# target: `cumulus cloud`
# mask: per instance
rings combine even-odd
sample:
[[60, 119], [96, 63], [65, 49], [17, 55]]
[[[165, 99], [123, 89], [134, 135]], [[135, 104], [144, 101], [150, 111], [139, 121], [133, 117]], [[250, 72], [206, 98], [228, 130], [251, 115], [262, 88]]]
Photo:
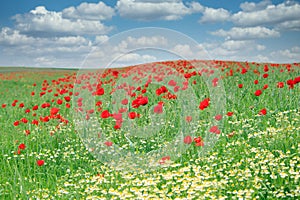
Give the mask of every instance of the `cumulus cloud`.
[[288, 62], [286, 63], [295, 62], [299, 62], [300, 58], [300, 48], [299, 46], [295, 46], [290, 49], [287, 49], [275, 51], [271, 52], [270, 54], [273, 59], [278, 62]]
[[204, 8], [199, 3], [195, 2], [190, 3], [186, 5], [181, 1], [177, 0], [160, 1], [158, 0], [148, 0], [144, 1], [138, 0], [119, 0], [117, 3], [116, 8], [121, 16], [122, 17], [139, 20], [149, 21], [154, 20], [177, 20], [182, 18], [183, 16], [197, 12], [199, 12]]
[[148, 47], [154, 46], [163, 45], [163, 46], [168, 44], [168, 42], [167, 38], [161, 36], [157, 36], [147, 37], [143, 36], [141, 37], [137, 37], [139, 38], [133, 37], [128, 37], [126, 41], [128, 43], [132, 45], [139, 46], [150, 46]]
[[290, 21], [287, 21], [280, 23], [275, 26], [276, 29], [286, 31], [292, 30], [293, 31], [300, 31], [300, 20], [294, 20]]
[[147, 55], [146, 53], [146, 55], [135, 53], [127, 53], [129, 54], [125, 54], [121, 56], [118, 60], [118, 62], [124, 63], [124, 64], [128, 63], [132, 64], [132, 62], [135, 64], [140, 64], [149, 62], [153, 62], [157, 61], [157, 58], [155, 56]]
[[0, 36], [0, 45], [19, 45], [30, 44], [34, 42], [36, 40], [32, 37], [29, 37], [25, 35], [20, 34], [19, 31], [15, 30], [10, 29], [12, 28], [5, 27], [1, 29]]
[[239, 12], [232, 15], [231, 20], [236, 24], [240, 26], [251, 26], [270, 25], [274, 25], [290, 21], [299, 20], [300, 16], [300, 4], [296, 2], [287, 1], [283, 3], [277, 5], [269, 4], [270, 3], [266, 1], [262, 3], [266, 5], [265, 6], [261, 6], [261, 9], [257, 9], [255, 8], [260, 7], [256, 4], [252, 4], [254, 5], [248, 9], [247, 10], [245, 4], [240, 5], [244, 10]]
[[252, 44], [252, 41], [243, 41], [227, 40], [229, 41], [225, 41], [221, 46], [227, 50], [231, 51], [244, 50]]
[[229, 40], [231, 41], [219, 42], [207, 43], [203, 43], [202, 46], [206, 47], [206, 49], [209, 54], [211, 58], [216, 59], [224, 60], [245, 61], [266, 62], [270, 62], [271, 60], [269, 56], [265, 54], [264, 56], [265, 52], [261, 52], [266, 48], [264, 45], [258, 44], [254, 41], [250, 40], [243, 41], [239, 41]]
[[230, 18], [230, 12], [222, 8], [215, 9], [213, 8], [206, 7], [203, 12], [203, 16], [200, 18], [199, 22], [202, 23], [210, 23], [221, 22], [228, 21]]
[[245, 2], [240, 5], [240, 8], [245, 12], [251, 12], [265, 9], [268, 6], [272, 4], [273, 3], [269, 0], [264, 0], [262, 1], [257, 3], [251, 2]]
[[63, 17], [61, 12], [49, 11], [43, 6], [39, 6], [32, 10], [28, 13], [15, 15], [13, 18], [16, 22], [16, 29], [23, 33], [28, 35], [49, 36], [72, 35], [93, 35], [106, 33], [110, 31], [112, 27], [107, 27], [99, 21], [93, 21], [82, 19], [76, 19], [72, 20], [64, 18]]
[[76, 7], [69, 7], [63, 10], [62, 12], [62, 16], [63, 18], [72, 19], [77, 19], [94, 20], [99, 21], [110, 19], [114, 16], [115, 12], [114, 9], [108, 6], [104, 3], [100, 1], [99, 3], [87, 3], [85, 2]]
[[196, 46], [192, 46], [187, 44], [176, 44], [172, 49], [173, 52], [183, 59], [191, 60], [192, 59], [200, 59], [207, 60], [211, 59], [209, 54], [206, 50], [205, 45], [202, 45], [200, 44]]
[[256, 27], [248, 27], [244, 28], [240, 27], [234, 27], [227, 31], [221, 29], [211, 33], [212, 35], [224, 37], [228, 40], [248, 40], [262, 38], [270, 38], [279, 37], [280, 35], [281, 34], [277, 31], [272, 29], [269, 29], [265, 27], [258, 26]]
[[62, 67], [78, 66], [80, 62], [84, 59], [85, 55], [91, 51], [92, 47], [92, 42], [89, 40], [81, 36], [75, 36], [53, 37], [49, 38], [41, 37], [34, 37], [25, 35], [21, 33], [17, 30], [13, 30], [9, 28], [3, 27], [0, 33], [0, 59], [2, 64], [21, 66], [25, 65], [30, 66], [45, 67], [49, 66]]
[[108, 40], [110, 38], [106, 35], [97, 35], [95, 38], [94, 43], [95, 45], [100, 44]]

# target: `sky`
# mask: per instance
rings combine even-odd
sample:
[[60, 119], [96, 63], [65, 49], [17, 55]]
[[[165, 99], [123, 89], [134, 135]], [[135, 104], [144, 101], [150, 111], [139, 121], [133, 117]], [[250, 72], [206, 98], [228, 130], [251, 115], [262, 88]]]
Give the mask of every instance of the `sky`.
[[0, 11], [0, 66], [60, 67], [73, 68], [92, 65], [100, 68], [109, 65], [116, 67], [153, 61], [179, 59], [207, 59], [240, 61], [285, 63], [300, 62], [300, 1], [289, 1], [253, 0], [248, 1], [208, 0], [197, 1], [183, 0], [89, 0], [11, 0], [1, 2]]

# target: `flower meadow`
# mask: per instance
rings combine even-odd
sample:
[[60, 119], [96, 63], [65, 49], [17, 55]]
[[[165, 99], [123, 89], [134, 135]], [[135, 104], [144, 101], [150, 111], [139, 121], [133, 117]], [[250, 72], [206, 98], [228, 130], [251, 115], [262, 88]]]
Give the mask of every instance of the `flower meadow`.
[[221, 61], [189, 61], [179, 60], [144, 64], [124, 68], [71, 70], [55, 69], [28, 69], [0, 68], [0, 146], [0, 199], [6, 199], [300, 199], [300, 63], [283, 64]]

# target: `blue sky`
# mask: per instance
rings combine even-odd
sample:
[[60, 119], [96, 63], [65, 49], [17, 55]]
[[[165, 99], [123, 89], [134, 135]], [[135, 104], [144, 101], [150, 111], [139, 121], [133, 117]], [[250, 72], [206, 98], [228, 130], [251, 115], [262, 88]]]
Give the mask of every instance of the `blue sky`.
[[[278, 62], [283, 63], [300, 61], [300, 1], [283, 1], [259, 0], [251, 1], [205, 0], [201, 1], [169, 0], [120, 0], [116, 1], [106, 0], [101, 1], [95, 0], [9, 0], [1, 3], [0, 14], [0, 66], [67, 67], [79, 67], [93, 51], [97, 50], [98, 61], [105, 58], [107, 62], [123, 54], [122, 65], [133, 64], [137, 62], [148, 62], [166, 59], [177, 59], [170, 54], [162, 54], [160, 50], [152, 51], [157, 48], [164, 49], [176, 54], [177, 58], [230, 60], [243, 61], [270, 62]], [[145, 27], [156, 27], [165, 28], [165, 33], [158, 29], [151, 34], [147, 34], [148, 29], [141, 29]], [[139, 51], [131, 52], [132, 48], [146, 47], [145, 45], [152, 47], [151, 51]], [[136, 28], [141, 28], [137, 31], [129, 31], [117, 40], [115, 35]], [[105, 51], [101, 52], [100, 42], [108, 41]], [[177, 32], [185, 34], [186, 38], [177, 39]], [[192, 39], [196, 41], [197, 45], [189, 43]], [[171, 30], [177, 31], [174, 35]]]

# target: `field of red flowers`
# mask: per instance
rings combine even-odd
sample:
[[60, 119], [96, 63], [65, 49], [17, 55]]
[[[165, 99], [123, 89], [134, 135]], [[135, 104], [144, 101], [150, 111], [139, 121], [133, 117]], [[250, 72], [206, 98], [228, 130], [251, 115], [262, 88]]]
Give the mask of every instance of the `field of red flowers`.
[[300, 63], [282, 64], [217, 61], [187, 61], [179, 60], [145, 64], [123, 68], [95, 70], [96, 69], [67, 70], [0, 68], [0, 146], [0, 195], [1, 199], [165, 199], [296, 199], [300, 197], [300, 154]]

